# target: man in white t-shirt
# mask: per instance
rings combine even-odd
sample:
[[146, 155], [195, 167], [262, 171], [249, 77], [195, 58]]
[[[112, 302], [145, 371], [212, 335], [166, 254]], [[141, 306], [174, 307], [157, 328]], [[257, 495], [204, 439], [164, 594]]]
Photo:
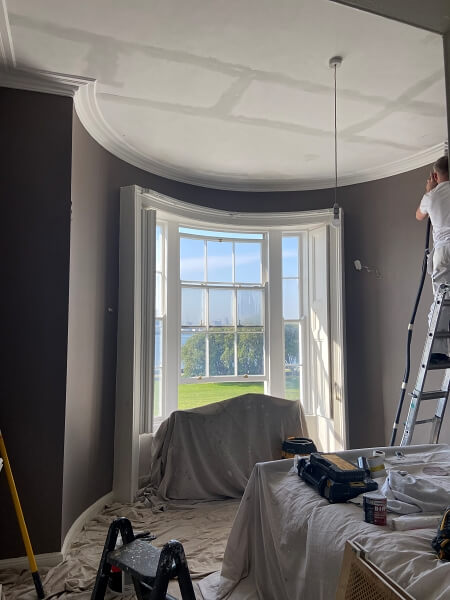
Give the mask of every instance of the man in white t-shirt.
[[[432, 277], [433, 291], [435, 295], [440, 285], [444, 283], [450, 284], [450, 187], [448, 165], [448, 157], [443, 155], [434, 165], [426, 184], [426, 191], [416, 212], [416, 219], [423, 220], [429, 216], [433, 227], [433, 238], [434, 246], [429, 258], [429, 271]], [[448, 352], [448, 339], [437, 338], [434, 342], [430, 362], [434, 364], [449, 361]], [[450, 321], [450, 307], [443, 310], [441, 314], [441, 320], [439, 329], [448, 329]], [[431, 319], [431, 310], [428, 318]]]

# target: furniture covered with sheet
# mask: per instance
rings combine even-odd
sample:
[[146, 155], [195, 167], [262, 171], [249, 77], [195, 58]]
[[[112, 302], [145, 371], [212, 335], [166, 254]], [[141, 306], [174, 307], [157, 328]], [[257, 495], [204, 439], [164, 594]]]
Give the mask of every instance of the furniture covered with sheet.
[[175, 411], [160, 426], [153, 441], [151, 475], [149, 484], [140, 495], [153, 502], [157, 499], [188, 500], [205, 500], [242, 497], [254, 465], [258, 462], [281, 459], [281, 444], [288, 436], [306, 436], [306, 427], [299, 403], [262, 394], [246, 394], [195, 409]]
[[[392, 516], [388, 521], [388, 526], [382, 527], [364, 523], [362, 508], [352, 503], [330, 504], [299, 478], [293, 468], [292, 459], [255, 465], [229, 536], [221, 571], [200, 581], [200, 588], [205, 600], [333, 600], [335, 596], [346, 540], [354, 540], [367, 550], [372, 561], [417, 600], [442, 600], [450, 598], [450, 562], [438, 561], [429, 544], [436, 531], [437, 516], [430, 516], [431, 522], [426, 529], [392, 530]], [[404, 458], [394, 456], [396, 448], [385, 448], [388, 466], [393, 469], [418, 472], [425, 466], [439, 466], [442, 473], [450, 474], [450, 447], [446, 445], [401, 448]], [[356, 450], [339, 454], [353, 461], [361, 454], [371, 455], [371, 450]], [[417, 513], [409, 517], [417, 521]]]

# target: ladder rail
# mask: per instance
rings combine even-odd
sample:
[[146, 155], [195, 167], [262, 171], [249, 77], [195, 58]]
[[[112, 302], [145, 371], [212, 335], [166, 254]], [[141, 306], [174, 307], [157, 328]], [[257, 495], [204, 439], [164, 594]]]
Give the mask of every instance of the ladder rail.
[[[406, 446], [411, 444], [416, 425], [431, 423], [430, 443], [434, 444], [438, 443], [442, 423], [447, 404], [450, 388], [450, 368], [432, 364], [430, 362], [434, 340], [438, 338], [450, 338], [450, 331], [437, 331], [443, 308], [450, 305], [450, 285], [442, 284], [439, 289], [434, 301], [433, 309], [428, 331], [422, 354], [416, 382], [410, 403], [400, 446]], [[439, 391], [424, 392], [425, 383], [429, 370], [445, 369], [445, 374]], [[422, 400], [438, 400], [435, 413], [433, 418], [418, 420], [418, 415]]]
[[[446, 397], [440, 398], [437, 405], [433, 423], [430, 434], [430, 443], [434, 444], [438, 443], [441, 428], [448, 400], [448, 392]], [[450, 369], [447, 369], [444, 381], [447, 380], [447, 384], [448, 390], [450, 387]]]

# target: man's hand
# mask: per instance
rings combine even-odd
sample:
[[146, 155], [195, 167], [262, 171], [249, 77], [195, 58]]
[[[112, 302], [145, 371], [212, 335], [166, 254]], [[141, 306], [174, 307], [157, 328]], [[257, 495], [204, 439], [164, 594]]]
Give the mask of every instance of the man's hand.
[[437, 186], [437, 182], [435, 177], [436, 177], [433, 171], [431, 173], [430, 171], [429, 177], [427, 180], [426, 184], [426, 188], [425, 188], [427, 193], [429, 192]]

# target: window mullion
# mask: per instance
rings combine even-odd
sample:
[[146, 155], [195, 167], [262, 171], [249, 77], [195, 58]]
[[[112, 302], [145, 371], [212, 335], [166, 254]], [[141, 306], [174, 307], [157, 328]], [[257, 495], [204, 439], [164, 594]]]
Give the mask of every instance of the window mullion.
[[237, 339], [237, 294], [238, 292], [236, 288], [233, 293], [233, 316], [234, 324], [233, 322], [234, 328], [234, 373], [236, 377], [238, 374], [238, 362]]
[[266, 325], [266, 348], [268, 349], [269, 365], [269, 393], [274, 396], [284, 397], [285, 392], [284, 377], [284, 339], [282, 305], [282, 231], [274, 230], [268, 234], [269, 239], [268, 244], [269, 251], [268, 262], [268, 268], [270, 285], [267, 296]]
[[205, 312], [204, 319], [206, 328], [205, 349], [205, 376], [208, 377], [210, 376], [210, 370], [209, 349], [210, 342], [209, 335], [209, 330], [210, 332], [209, 325], [209, 296], [210, 288], [208, 287], [205, 291]]
[[301, 339], [302, 347], [302, 385], [301, 396], [303, 399], [303, 407], [306, 413], [312, 413], [311, 400], [311, 389], [310, 368], [307, 366], [311, 364], [310, 341], [310, 335], [309, 292], [309, 236], [308, 232], [303, 232], [300, 238], [301, 243], [302, 271], [301, 281], [302, 287], [302, 326], [301, 331], [302, 335]]
[[[167, 416], [172, 412], [178, 408], [178, 385], [180, 370], [180, 343], [181, 321], [181, 288], [179, 284], [180, 276], [179, 244], [178, 227], [175, 222], [169, 222], [167, 229], [167, 251], [166, 255], [167, 263], [167, 300], [166, 339], [164, 356], [165, 360], [165, 410], [165, 416]], [[176, 372], [177, 376], [173, 376]]]

